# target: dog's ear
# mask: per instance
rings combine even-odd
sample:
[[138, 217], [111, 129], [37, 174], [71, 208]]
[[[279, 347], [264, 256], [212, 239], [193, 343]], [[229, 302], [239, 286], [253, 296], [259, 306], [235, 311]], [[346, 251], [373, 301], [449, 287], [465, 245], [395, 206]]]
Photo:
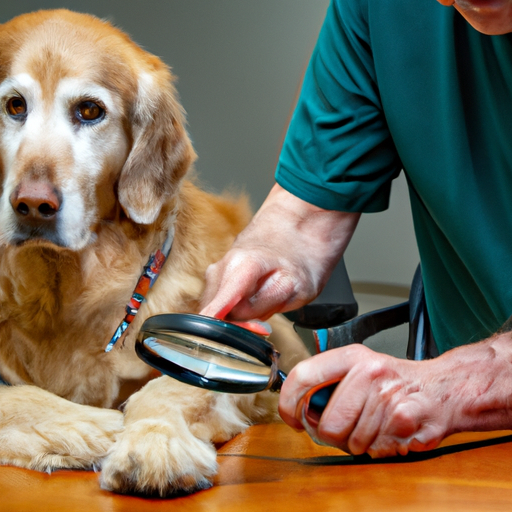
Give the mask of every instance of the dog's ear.
[[137, 94], [128, 119], [132, 127], [133, 140], [132, 147], [120, 175], [118, 190], [119, 201], [127, 216], [135, 222], [141, 224], [150, 224], [156, 220], [164, 203], [177, 189], [181, 180], [196, 157], [185, 127], [184, 112], [178, 100], [170, 72], [163, 66], [153, 72], [144, 72], [139, 75]]

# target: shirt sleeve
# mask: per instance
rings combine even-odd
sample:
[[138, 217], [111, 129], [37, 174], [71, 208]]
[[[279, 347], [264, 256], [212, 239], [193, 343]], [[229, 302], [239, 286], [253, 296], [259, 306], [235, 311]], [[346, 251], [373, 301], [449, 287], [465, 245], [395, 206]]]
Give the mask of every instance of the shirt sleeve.
[[333, 0], [329, 8], [318, 40], [305, 76], [300, 96], [286, 135], [276, 171], [276, 180], [284, 188], [301, 199], [326, 209], [354, 212], [376, 212], [388, 208], [391, 180], [400, 173], [401, 165], [383, 114], [375, 75], [367, 17], [364, 13], [364, 0]]

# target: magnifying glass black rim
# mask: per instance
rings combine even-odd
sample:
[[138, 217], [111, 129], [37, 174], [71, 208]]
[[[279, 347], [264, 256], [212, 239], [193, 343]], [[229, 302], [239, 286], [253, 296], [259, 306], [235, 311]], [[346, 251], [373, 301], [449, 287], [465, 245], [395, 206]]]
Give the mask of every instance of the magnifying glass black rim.
[[148, 364], [165, 374], [185, 383], [208, 389], [231, 393], [251, 393], [261, 391], [266, 388], [256, 384], [244, 384], [221, 382], [213, 381], [173, 363], [159, 356], [144, 345], [143, 341], [151, 336], [158, 337], [158, 331], [172, 331], [178, 334], [187, 334], [208, 339], [223, 344], [241, 351], [255, 358], [267, 366], [272, 366], [277, 354], [272, 344], [254, 333], [243, 328], [215, 318], [192, 314], [177, 314], [158, 315], [148, 318], [142, 325], [135, 347], [137, 355]]

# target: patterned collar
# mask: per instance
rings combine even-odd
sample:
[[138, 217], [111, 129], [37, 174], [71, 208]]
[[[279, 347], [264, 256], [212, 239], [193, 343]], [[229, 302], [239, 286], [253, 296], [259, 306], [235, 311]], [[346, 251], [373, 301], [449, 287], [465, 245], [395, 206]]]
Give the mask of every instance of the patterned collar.
[[144, 267], [130, 300], [126, 307], [126, 315], [116, 330], [110, 341], [106, 347], [105, 352], [109, 353], [120, 338], [121, 338], [136, 315], [149, 290], [155, 283], [159, 275], [162, 268], [170, 253], [174, 239], [175, 231], [174, 222], [169, 231], [161, 249], [158, 249], [155, 253], [151, 254], [148, 261]]

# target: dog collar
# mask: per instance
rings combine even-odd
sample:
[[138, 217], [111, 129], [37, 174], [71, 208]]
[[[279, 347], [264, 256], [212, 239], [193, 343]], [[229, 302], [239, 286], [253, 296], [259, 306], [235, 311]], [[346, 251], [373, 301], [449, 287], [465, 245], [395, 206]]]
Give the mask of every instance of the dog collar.
[[109, 353], [120, 338], [121, 338], [131, 323], [136, 315], [150, 288], [154, 285], [160, 273], [162, 268], [170, 253], [174, 239], [175, 229], [173, 224], [162, 247], [155, 252], [151, 254], [138, 281], [130, 300], [126, 307], [126, 315], [116, 330], [110, 341], [106, 347], [105, 352]]

